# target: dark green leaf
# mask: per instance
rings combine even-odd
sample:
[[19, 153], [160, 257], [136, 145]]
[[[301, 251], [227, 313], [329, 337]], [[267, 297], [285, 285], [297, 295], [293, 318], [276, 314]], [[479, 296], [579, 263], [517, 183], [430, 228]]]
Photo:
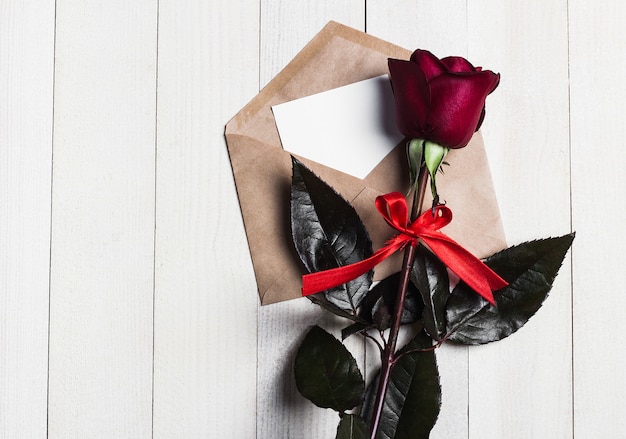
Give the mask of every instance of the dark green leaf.
[[424, 304], [423, 320], [425, 329], [432, 338], [437, 340], [441, 340], [445, 333], [445, 308], [447, 301], [450, 296], [450, 290], [448, 274], [445, 265], [435, 256], [423, 246], [419, 246], [416, 253], [416, 256], [411, 275], [411, 279], [421, 294]]
[[[396, 273], [384, 279], [371, 289], [362, 301], [356, 318], [352, 318], [357, 322], [343, 329], [342, 332], [342, 340], [365, 329], [372, 328], [383, 330], [390, 328], [392, 313], [395, 307], [397, 297], [400, 274]], [[404, 308], [401, 320], [402, 324], [414, 323], [420, 319], [423, 309], [423, 304], [416, 287], [409, 283], [404, 304]]]
[[[391, 323], [392, 312], [395, 308], [395, 304], [397, 296], [400, 274], [396, 273], [384, 279], [371, 289], [362, 301], [357, 316], [350, 318], [356, 322], [342, 330], [342, 341], [352, 335], [371, 328], [382, 330], [388, 329]], [[423, 304], [416, 287], [411, 284], [409, 284], [404, 304], [404, 308], [401, 320], [402, 324], [414, 323], [420, 319], [423, 308]]]
[[[306, 269], [310, 272], [322, 271], [360, 261], [372, 255], [372, 245], [364, 226], [353, 207], [335, 191], [296, 159], [292, 157], [293, 167], [291, 194], [291, 219], [292, 239], [296, 249]], [[327, 299], [342, 309], [355, 312], [360, 302], [371, 286], [373, 273], [371, 271], [346, 284], [329, 290], [325, 294]]]
[[341, 330], [342, 341], [351, 336], [369, 328], [371, 328], [374, 326], [370, 323], [356, 322]]
[[347, 311], [330, 302], [322, 295], [317, 294], [315, 295], [307, 296], [308, 299], [315, 304], [336, 315], [356, 322], [366, 322], [357, 315], [351, 312], [352, 311]]
[[[375, 300], [369, 312], [372, 320], [377, 328], [383, 330], [389, 328], [393, 311], [395, 307], [400, 279], [400, 274], [398, 273], [385, 278], [372, 289], [371, 296]], [[423, 308], [418, 291], [413, 285], [409, 284], [405, 300], [401, 323], [404, 324], [413, 323], [420, 319]], [[368, 293], [368, 301], [370, 298]]]
[[336, 439], [368, 439], [369, 435], [368, 426], [360, 416], [350, 414], [348, 415], [344, 415], [339, 423], [337, 432]]
[[330, 334], [318, 326], [314, 326], [305, 337], [296, 355], [294, 370], [297, 388], [301, 394], [319, 407], [331, 408], [339, 412], [351, 409], [361, 403], [364, 391], [364, 380], [353, 357], [343, 344]]
[[488, 258], [485, 263], [508, 282], [508, 286], [493, 293], [497, 307], [492, 306], [462, 282], [455, 288], [448, 302], [446, 311], [448, 332], [454, 332], [449, 339], [464, 344], [482, 344], [502, 339], [515, 332], [533, 316], [541, 306], [548, 294], [564, 258], [574, 239], [574, 234], [569, 234], [561, 237], [544, 239], [525, 243], [507, 249]]
[[[434, 350], [424, 352], [411, 352], [409, 351], [431, 347], [431, 338], [422, 331], [400, 352], [409, 352], [402, 356], [392, 371], [389, 385], [385, 399], [381, 420], [376, 439], [423, 439], [428, 438], [429, 434], [436, 422], [441, 406], [441, 390], [439, 382], [439, 377]], [[363, 408], [363, 412], [367, 421], [371, 421], [374, 400], [378, 385], [377, 378], [368, 389]]]

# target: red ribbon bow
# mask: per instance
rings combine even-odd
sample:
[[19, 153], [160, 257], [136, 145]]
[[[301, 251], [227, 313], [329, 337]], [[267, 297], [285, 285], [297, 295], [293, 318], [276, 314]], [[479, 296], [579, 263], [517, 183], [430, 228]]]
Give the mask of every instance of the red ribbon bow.
[[353, 264], [319, 272], [303, 275], [302, 296], [308, 296], [344, 284], [367, 272], [392, 254], [410, 244], [416, 246], [419, 239], [452, 271], [469, 286], [490, 303], [495, 305], [492, 291], [505, 287], [508, 283], [472, 254], [439, 230], [452, 221], [452, 211], [444, 205], [435, 206], [434, 213], [429, 210], [420, 215], [414, 222], [409, 223], [407, 204], [403, 194], [394, 192], [376, 198], [376, 208], [390, 226], [401, 233], [392, 238], [381, 248], [368, 258]]

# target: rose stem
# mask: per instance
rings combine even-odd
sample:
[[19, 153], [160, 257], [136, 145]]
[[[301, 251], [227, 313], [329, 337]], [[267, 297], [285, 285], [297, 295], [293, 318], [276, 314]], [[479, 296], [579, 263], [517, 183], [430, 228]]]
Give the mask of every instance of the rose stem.
[[[391, 326], [390, 328], [388, 341], [382, 354], [382, 361], [378, 388], [374, 408], [371, 426], [371, 439], [375, 439], [380, 421], [386, 393], [388, 386], [391, 372], [394, 365], [396, 347], [406, 295], [416, 251], [416, 246], [410, 244], [405, 251], [401, 274]], [[424, 165], [420, 170], [417, 187], [414, 193], [413, 204], [411, 211], [411, 222], [415, 219], [420, 212], [424, 199], [425, 190], [429, 173]]]

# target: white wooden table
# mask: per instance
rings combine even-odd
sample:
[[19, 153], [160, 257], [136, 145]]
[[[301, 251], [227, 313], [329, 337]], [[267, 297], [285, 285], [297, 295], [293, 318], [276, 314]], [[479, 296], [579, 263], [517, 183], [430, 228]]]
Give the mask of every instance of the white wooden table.
[[283, 0], [0, 0], [0, 438], [333, 438], [337, 415], [316, 408], [296, 394], [291, 373], [293, 351], [307, 326], [317, 321], [321, 313], [304, 299], [260, 307], [223, 134], [225, 123], [331, 19], [411, 49], [426, 48], [440, 56], [459, 55], [502, 74], [501, 86], [488, 100], [488, 114], [483, 130], [508, 240], [513, 243], [577, 230], [577, 238], [545, 306], [519, 333], [500, 343], [477, 348], [444, 347], [439, 354], [444, 389], [442, 415], [432, 437], [484, 439], [626, 438], [626, 358], [625, 229], [626, 103], [626, 3], [615, 0], [529, 0], [522, 2], [495, 0], [322, 0], [306, 2]]

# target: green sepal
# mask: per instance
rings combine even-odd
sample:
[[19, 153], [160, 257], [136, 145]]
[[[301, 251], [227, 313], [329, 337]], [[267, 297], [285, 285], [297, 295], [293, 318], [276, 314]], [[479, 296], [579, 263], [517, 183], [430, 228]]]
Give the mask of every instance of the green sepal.
[[424, 161], [430, 175], [430, 182], [432, 195], [436, 202], [438, 197], [436, 186], [436, 175], [443, 161], [449, 150], [450, 149], [430, 141], [424, 141]]
[[409, 165], [410, 184], [409, 188], [417, 190], [416, 186], [420, 170], [422, 166], [423, 160], [424, 140], [420, 139], [412, 139], [407, 142], [406, 148], [408, 165]]

